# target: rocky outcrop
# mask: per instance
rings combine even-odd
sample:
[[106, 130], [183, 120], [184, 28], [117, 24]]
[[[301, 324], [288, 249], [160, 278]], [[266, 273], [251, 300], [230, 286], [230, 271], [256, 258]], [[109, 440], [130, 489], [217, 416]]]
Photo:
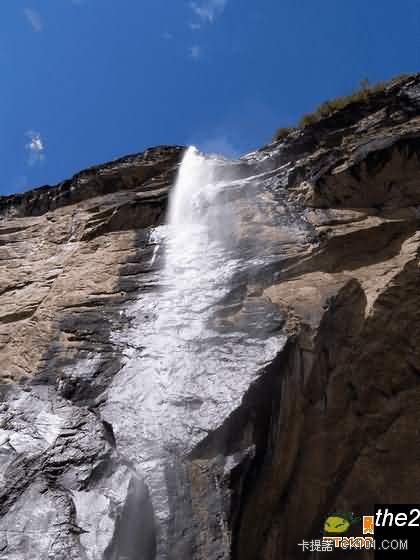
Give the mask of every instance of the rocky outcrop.
[[[418, 503], [420, 495], [418, 424], [420, 391], [419, 209], [420, 205], [420, 76], [411, 76], [370, 96], [368, 102], [351, 104], [324, 119], [236, 161], [219, 160], [219, 176], [228, 177], [229, 188], [221, 192], [223, 216], [235, 216], [228, 228], [233, 258], [227, 282], [211, 305], [206, 333], [197, 340], [188, 332], [190, 318], [175, 337], [170, 327], [180, 316], [162, 290], [169, 282], [163, 271], [167, 198], [184, 151], [183, 147], [160, 147], [88, 170], [59, 185], [0, 199], [0, 344], [2, 391], [0, 435], [1, 492], [0, 505], [0, 559], [163, 560], [265, 560], [302, 558], [298, 541], [319, 537], [325, 515], [332, 510], [368, 513], [376, 502]], [[174, 361], [179, 349], [189, 348], [194, 360]]]
[[[22, 560], [28, 558], [113, 558], [117, 530], [133, 495], [147, 496], [147, 491], [133, 466], [117, 452], [111, 425], [101, 418], [98, 408], [107, 386], [121, 367], [122, 351], [113, 345], [110, 335], [125, 325], [123, 310], [136, 295], [138, 279], [149, 265], [153, 244], [149, 242], [149, 228], [164, 220], [168, 192], [184, 149], [161, 147], [82, 172], [63, 184], [5, 198], [0, 201], [3, 217], [0, 223], [1, 254], [0, 289], [0, 339], [2, 395], [0, 458], [2, 471], [0, 548], [5, 558]], [[142, 517], [149, 510], [136, 504], [133, 510], [142, 525], [148, 527]], [[153, 548], [149, 535], [143, 547]], [[131, 546], [141, 547], [135, 538]]]

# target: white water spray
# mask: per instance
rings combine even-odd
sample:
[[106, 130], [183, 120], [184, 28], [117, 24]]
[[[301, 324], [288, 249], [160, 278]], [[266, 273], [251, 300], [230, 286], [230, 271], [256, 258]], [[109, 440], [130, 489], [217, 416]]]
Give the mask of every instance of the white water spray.
[[188, 229], [191, 224], [197, 223], [197, 213], [199, 209], [199, 196], [205, 194], [207, 189], [214, 183], [216, 171], [215, 160], [203, 157], [194, 146], [190, 146], [184, 155], [173, 192], [170, 201], [169, 220], [169, 224], [178, 230]]
[[[166, 248], [165, 274], [167, 295], [173, 300], [178, 319], [182, 319], [183, 326], [192, 322], [197, 329], [204, 320], [206, 311], [226, 287], [236, 265], [236, 260], [229, 256], [228, 246], [232, 243], [227, 230], [231, 230], [234, 223], [234, 216], [227, 206], [223, 207], [217, 201], [218, 196], [226, 186], [225, 182], [218, 180], [220, 161], [201, 155], [195, 147], [190, 147], [184, 156], [170, 201], [169, 212], [169, 231]], [[184, 317], [179, 316], [184, 313]]]

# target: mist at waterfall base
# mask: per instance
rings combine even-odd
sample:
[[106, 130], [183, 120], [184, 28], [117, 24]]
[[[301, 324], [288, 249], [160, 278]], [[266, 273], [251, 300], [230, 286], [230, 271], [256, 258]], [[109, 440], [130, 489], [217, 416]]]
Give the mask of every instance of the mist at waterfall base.
[[[144, 481], [153, 518], [151, 524], [156, 552], [148, 556], [141, 552], [128, 560], [170, 559], [170, 524], [178, 526], [189, 523], [177, 503], [177, 495], [183, 493], [183, 488], [176, 488], [167, 481], [181, 479], [176, 473], [185, 456], [210, 433], [221, 425], [239, 405], [251, 383], [282, 349], [285, 339], [280, 329], [283, 320], [277, 308], [263, 294], [257, 279], [253, 280], [256, 269], [278, 257], [270, 238], [276, 218], [267, 208], [278, 205], [265, 185], [266, 175], [240, 177], [234, 163], [220, 157], [203, 155], [191, 146], [185, 153], [170, 198], [167, 223], [148, 233], [143, 249], [150, 255], [149, 271], [142, 276], [145, 288], [126, 312], [131, 325], [125, 332], [114, 333], [113, 340], [120, 346], [123, 357], [123, 367], [115, 377], [102, 410], [103, 419], [112, 423], [118, 448], [132, 468], [134, 479]], [[119, 560], [121, 552], [133, 549], [126, 541], [131, 538], [139, 550], [151, 548], [138, 546], [138, 539], [145, 527], [144, 519], [114, 538], [112, 542], [120, 542], [108, 560]], [[288, 224], [283, 233], [295, 238], [296, 234]], [[258, 203], [254, 194], [257, 190], [264, 195]], [[144, 542], [151, 542], [150, 535], [143, 534]]]

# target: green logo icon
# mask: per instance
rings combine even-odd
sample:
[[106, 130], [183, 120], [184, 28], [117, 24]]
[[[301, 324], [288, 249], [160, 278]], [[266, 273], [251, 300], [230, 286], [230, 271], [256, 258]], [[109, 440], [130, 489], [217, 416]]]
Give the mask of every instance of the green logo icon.
[[360, 520], [360, 517], [355, 516], [352, 512], [337, 512], [329, 514], [324, 523], [323, 530], [323, 534], [343, 534], [347, 532], [353, 524]]

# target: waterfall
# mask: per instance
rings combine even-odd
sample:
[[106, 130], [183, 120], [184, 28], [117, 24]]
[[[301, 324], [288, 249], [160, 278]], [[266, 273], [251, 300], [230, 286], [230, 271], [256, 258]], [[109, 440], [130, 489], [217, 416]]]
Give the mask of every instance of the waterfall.
[[[112, 423], [118, 448], [136, 469], [146, 484], [153, 509], [158, 560], [166, 560], [168, 547], [168, 523], [176, 512], [176, 492], [168, 490], [168, 473], [179, 468], [179, 458], [185, 456], [236, 409], [257, 372], [272, 360], [284, 343], [284, 337], [278, 332], [271, 332], [276, 321], [276, 312], [265, 298], [248, 291], [248, 285], [257, 261], [261, 263], [261, 254], [256, 254], [255, 231], [259, 226], [247, 218], [257, 213], [252, 189], [259, 188], [260, 180], [235, 178], [235, 164], [219, 157], [203, 155], [191, 146], [185, 153], [170, 197], [167, 224], [155, 229], [149, 236], [150, 270], [142, 275], [138, 298], [127, 312], [131, 319], [131, 327], [124, 333], [116, 333], [114, 339], [123, 349], [123, 367], [113, 380], [103, 412], [103, 419]], [[262, 209], [261, 220], [273, 219]]]
[[238, 261], [229, 253], [229, 246], [233, 243], [228, 234], [234, 227], [235, 216], [227, 206], [220, 205], [218, 198], [227, 184], [220, 179], [220, 160], [201, 155], [195, 147], [190, 147], [185, 154], [179, 172], [169, 203], [168, 224], [168, 236], [166, 242], [166, 255], [164, 269], [166, 298], [172, 301], [172, 308], [167, 310], [174, 323], [179, 322], [179, 329], [184, 330], [188, 326], [194, 336], [203, 335], [203, 326], [211, 306], [223, 293]]
[[179, 171], [175, 186], [170, 199], [169, 220], [169, 224], [178, 230], [176, 233], [187, 232], [190, 225], [197, 222], [197, 211], [199, 208], [199, 196], [205, 194], [207, 187], [214, 182], [216, 174], [216, 164], [214, 160], [201, 155], [195, 147], [191, 146], [187, 150], [184, 155]]

